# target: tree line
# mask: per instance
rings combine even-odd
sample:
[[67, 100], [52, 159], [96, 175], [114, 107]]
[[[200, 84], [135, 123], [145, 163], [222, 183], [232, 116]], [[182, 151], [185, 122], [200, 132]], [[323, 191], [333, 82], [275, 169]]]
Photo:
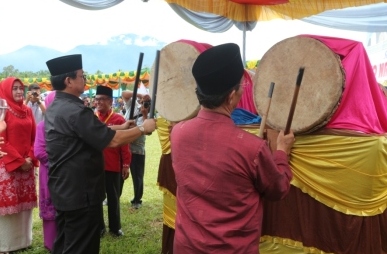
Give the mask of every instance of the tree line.
[[[47, 70], [41, 70], [36, 72], [28, 71], [20, 71], [13, 66], [14, 65], [8, 65], [10, 66], [3, 67], [2, 72], [0, 72], [0, 80], [8, 77], [27, 78], [49, 78], [51, 75], [49, 71]], [[100, 75], [98, 74], [103, 74], [103, 72], [99, 70], [94, 74]], [[86, 71], [85, 74], [87, 75]]]
[[10, 66], [3, 67], [2, 71], [0, 74], [0, 79], [6, 78], [11, 76], [21, 78], [33, 78], [50, 77], [50, 74], [48, 70], [41, 70], [37, 72], [27, 71], [20, 71], [13, 66], [14, 65], [8, 65]]

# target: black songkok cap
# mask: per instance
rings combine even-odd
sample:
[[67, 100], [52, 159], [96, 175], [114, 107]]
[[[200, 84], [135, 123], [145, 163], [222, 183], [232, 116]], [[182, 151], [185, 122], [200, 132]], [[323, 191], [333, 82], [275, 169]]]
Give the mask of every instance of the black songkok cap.
[[104, 86], [100, 86], [102, 85], [98, 86], [97, 85], [96, 91], [96, 95], [106, 95], [110, 97], [113, 97], [113, 92], [111, 88]]
[[232, 43], [227, 43], [210, 48], [200, 54], [193, 65], [192, 72], [197, 84], [198, 90], [207, 95], [218, 95], [227, 91], [237, 84], [243, 76], [244, 68], [241, 57], [239, 45]]
[[56, 58], [50, 60], [46, 62], [46, 64], [52, 76], [55, 76], [67, 73], [81, 69], [82, 69], [82, 55], [80, 54], [76, 54], [74, 55], [69, 55]]

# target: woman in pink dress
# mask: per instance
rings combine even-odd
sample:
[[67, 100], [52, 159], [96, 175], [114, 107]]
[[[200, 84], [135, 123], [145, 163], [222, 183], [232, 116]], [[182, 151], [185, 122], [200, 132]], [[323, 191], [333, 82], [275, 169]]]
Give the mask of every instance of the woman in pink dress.
[[[45, 133], [44, 120], [37, 124], [36, 134], [36, 138], [34, 148], [35, 157], [40, 161], [39, 176], [39, 213], [40, 217], [43, 221], [43, 228], [44, 246], [51, 252], [53, 245], [56, 235], [56, 231], [55, 216], [56, 211], [52, 203], [51, 198], [48, 187], [48, 169], [49, 169], [47, 152], [46, 151]], [[51, 104], [55, 97], [55, 91], [49, 93], [45, 99], [46, 109]]]
[[1, 151], [7, 154], [0, 158], [0, 253], [5, 253], [29, 247], [32, 242], [32, 210], [37, 204], [37, 200], [35, 180], [34, 167], [38, 167], [38, 161], [34, 158], [33, 151], [33, 146], [35, 138], [36, 127], [32, 112], [30, 108], [23, 104], [24, 86], [20, 79], [10, 77], [3, 80], [0, 84], [0, 97], [6, 100], [8, 105], [8, 109], [6, 113], [5, 120], [7, 127], [0, 135], [4, 140], [4, 144], [1, 145]]

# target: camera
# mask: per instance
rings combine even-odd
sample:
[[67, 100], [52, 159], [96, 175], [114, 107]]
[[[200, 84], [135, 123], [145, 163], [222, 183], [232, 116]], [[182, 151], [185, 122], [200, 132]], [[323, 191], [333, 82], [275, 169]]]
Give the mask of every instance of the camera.
[[149, 108], [150, 104], [151, 106], [151, 101], [145, 101], [143, 102], [144, 108]]
[[38, 97], [39, 96], [37, 92], [33, 92], [32, 94], [34, 97]]

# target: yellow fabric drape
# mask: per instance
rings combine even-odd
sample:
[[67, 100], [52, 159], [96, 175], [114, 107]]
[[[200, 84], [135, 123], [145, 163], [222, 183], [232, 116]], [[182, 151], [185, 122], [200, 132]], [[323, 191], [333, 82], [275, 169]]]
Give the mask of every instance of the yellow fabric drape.
[[[176, 205], [176, 197], [167, 189], [163, 187], [159, 186], [159, 188], [163, 193], [163, 223], [169, 227], [175, 229]], [[170, 122], [163, 118], [162, 117], [158, 117], [156, 122], [161, 148], [163, 154], [171, 154], [170, 132], [169, 130]]]
[[296, 141], [292, 150], [290, 163], [294, 176], [291, 184], [297, 187], [318, 201], [338, 211], [349, 215], [366, 216], [373, 216], [381, 213], [386, 209], [387, 203], [387, 139], [383, 136], [364, 136], [360, 137], [348, 136], [320, 135], [310, 135], [306, 136], [297, 136]]
[[312, 254], [328, 254], [328, 253], [313, 247], [304, 247], [302, 243], [294, 240], [277, 237], [266, 236], [262, 236], [260, 240], [259, 247], [260, 253], [263, 254], [269, 253], [272, 254], [284, 254], [282, 253], [291, 254], [303, 254], [307, 253]]
[[[382, 136], [364, 136], [360, 137], [328, 135], [309, 135], [307, 136], [297, 136], [296, 141], [292, 150], [290, 163], [294, 176], [291, 184], [297, 187], [318, 201], [337, 211], [350, 215], [365, 216], [373, 216], [381, 213], [386, 209], [387, 203], [387, 138]], [[163, 152], [170, 153], [170, 145], [168, 127], [168, 121], [158, 117], [157, 122]], [[165, 200], [164, 217], [168, 219], [170, 225], [174, 225], [174, 216], [176, 212], [176, 199], [171, 193]], [[259, 128], [242, 128], [247, 131], [257, 135]], [[172, 195], [174, 203], [169, 200]]]
[[268, 5], [250, 5], [240, 4], [227, 0], [167, 0], [165, 2], [177, 4], [187, 9], [199, 12], [206, 12], [220, 15], [239, 22], [250, 21], [266, 21], [274, 19], [299, 19], [320, 13], [327, 10], [338, 9], [349, 7], [359, 6], [371, 4], [387, 2], [387, 0], [323, 0], [325, 1], [317, 0], [289, 0], [289, 2], [284, 4]]
[[163, 223], [169, 227], [175, 229], [176, 206], [176, 197], [170, 192], [165, 188], [159, 186], [159, 188], [163, 193]]
[[251, 124], [253, 125], [238, 125], [238, 127], [248, 132], [257, 136], [259, 135], [259, 133], [260, 125], [256, 124]]
[[159, 136], [159, 140], [161, 145], [161, 149], [163, 154], [170, 154], [171, 152], [171, 146], [169, 136], [169, 130], [170, 122], [165, 119], [161, 117], [158, 117], [157, 120], [156, 124], [157, 126], [157, 132]]

